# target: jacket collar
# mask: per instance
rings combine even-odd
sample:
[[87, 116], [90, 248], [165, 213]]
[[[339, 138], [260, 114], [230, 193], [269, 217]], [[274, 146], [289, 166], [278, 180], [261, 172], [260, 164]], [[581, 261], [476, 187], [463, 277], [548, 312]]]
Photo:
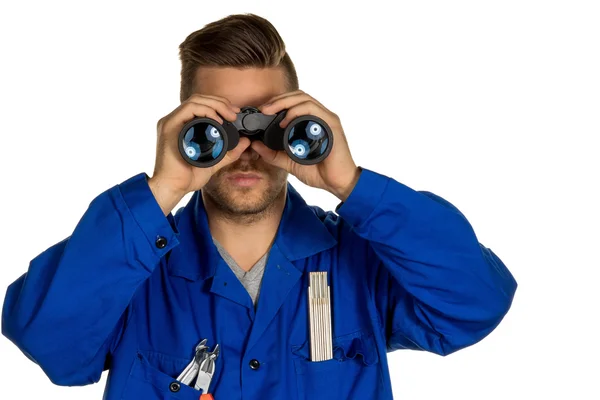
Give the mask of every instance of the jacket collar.
[[[175, 219], [179, 233], [178, 237], [180, 244], [172, 249], [169, 258], [168, 269], [170, 274], [182, 277], [191, 280], [203, 280], [214, 276], [217, 265], [222, 258], [212, 240], [205, 208], [200, 191], [196, 191], [187, 204], [176, 212]], [[288, 181], [285, 206], [275, 239], [275, 243], [288, 261], [294, 261], [308, 257], [335, 246], [337, 242], [316, 213], [325, 216], [324, 212], [317, 207], [307, 205], [305, 201]]]

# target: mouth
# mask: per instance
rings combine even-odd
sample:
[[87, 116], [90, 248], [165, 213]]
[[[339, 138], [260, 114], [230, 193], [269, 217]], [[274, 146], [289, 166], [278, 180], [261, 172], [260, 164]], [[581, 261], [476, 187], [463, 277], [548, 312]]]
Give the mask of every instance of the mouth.
[[237, 186], [248, 187], [252, 186], [258, 183], [262, 178], [260, 175], [253, 173], [235, 173], [227, 177], [227, 180]]

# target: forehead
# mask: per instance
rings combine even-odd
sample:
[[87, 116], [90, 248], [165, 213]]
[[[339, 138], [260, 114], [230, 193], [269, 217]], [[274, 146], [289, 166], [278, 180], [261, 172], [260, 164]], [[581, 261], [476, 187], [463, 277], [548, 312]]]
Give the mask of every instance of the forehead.
[[275, 96], [286, 92], [285, 74], [281, 68], [246, 68], [242, 69], [227, 67], [200, 67], [196, 73], [194, 87], [194, 93], [218, 96], [226, 98], [234, 105], [239, 107], [248, 106], [258, 106]]

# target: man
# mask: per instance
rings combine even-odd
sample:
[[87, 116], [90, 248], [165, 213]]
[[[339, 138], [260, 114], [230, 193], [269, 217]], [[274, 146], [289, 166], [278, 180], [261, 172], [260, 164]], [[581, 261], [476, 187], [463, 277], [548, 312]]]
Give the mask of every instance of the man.
[[[99, 381], [103, 370], [109, 369], [105, 399], [197, 399], [202, 392], [176, 380], [193, 358], [200, 339], [206, 339], [210, 350], [220, 344], [209, 392], [217, 399], [302, 399], [393, 398], [386, 353], [397, 349], [418, 349], [446, 355], [480, 341], [498, 325], [510, 307], [517, 284], [497, 255], [479, 243], [467, 219], [451, 204], [432, 193], [416, 191], [388, 177], [354, 164], [339, 118], [311, 96], [299, 90], [295, 69], [275, 28], [265, 19], [250, 14], [229, 16], [189, 35], [179, 48], [182, 64], [181, 105], [159, 121], [156, 162], [152, 178], [141, 172], [95, 197], [71, 236], [47, 249], [31, 261], [28, 272], [9, 287], [3, 309], [3, 332], [58, 385], [84, 385]], [[332, 129], [335, 143], [329, 156], [319, 164], [303, 167], [284, 155], [246, 137], [213, 168], [198, 168], [187, 164], [177, 152], [177, 135], [185, 123], [197, 116], [232, 121], [243, 106], [256, 106], [266, 115], [289, 109], [282, 127], [301, 114], [320, 116]], [[308, 301], [309, 272], [326, 271], [331, 292], [333, 358], [323, 361], [312, 361]], [[287, 181], [288, 172], [309, 186], [326, 190], [341, 199], [335, 214], [307, 204]], [[172, 215], [173, 208], [189, 192], [195, 192], [188, 204]]]

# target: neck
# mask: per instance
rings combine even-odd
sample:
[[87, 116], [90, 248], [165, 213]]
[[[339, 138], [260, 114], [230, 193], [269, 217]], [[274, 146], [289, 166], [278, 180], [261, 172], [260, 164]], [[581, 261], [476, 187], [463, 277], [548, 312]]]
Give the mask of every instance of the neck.
[[228, 214], [219, 209], [209, 198], [202, 196], [207, 215], [208, 223], [211, 234], [232, 257], [241, 268], [248, 270], [268, 251], [273, 242], [280, 223], [286, 200], [287, 188], [283, 189], [280, 196], [263, 211], [255, 214], [241, 215], [234, 215]]

